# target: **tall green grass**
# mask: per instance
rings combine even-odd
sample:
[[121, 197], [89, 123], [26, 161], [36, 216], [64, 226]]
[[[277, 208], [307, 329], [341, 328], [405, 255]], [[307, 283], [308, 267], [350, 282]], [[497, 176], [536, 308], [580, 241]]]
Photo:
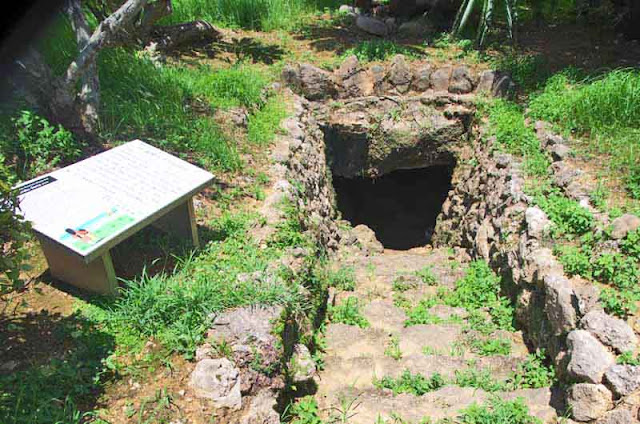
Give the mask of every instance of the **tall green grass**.
[[326, 8], [338, 8], [342, 2], [338, 0], [177, 0], [173, 2], [174, 12], [167, 19], [167, 23], [176, 23], [200, 19], [228, 27], [261, 30], [290, 29], [297, 26], [305, 15], [321, 11]]
[[[173, 275], [143, 276], [137, 280], [128, 281], [117, 300], [85, 306], [84, 312], [87, 317], [101, 326], [107, 333], [112, 334], [118, 345], [133, 347], [152, 337], [161, 342], [164, 347], [191, 357], [198, 345], [204, 342], [204, 336], [211, 323], [212, 314], [237, 306], [256, 304], [283, 304], [303, 301], [296, 298], [284, 280], [269, 275], [266, 270], [281, 254], [281, 250], [273, 247], [260, 248], [247, 232], [254, 223], [254, 217], [243, 214], [227, 214], [212, 223], [214, 232], [220, 240], [209, 243], [206, 249], [196, 257], [187, 258], [180, 266], [178, 272]], [[240, 278], [241, 274], [260, 275], [256, 278]]]
[[596, 152], [611, 155], [611, 169], [621, 174], [631, 195], [640, 200], [640, 70], [615, 70], [595, 79], [577, 81], [565, 73], [558, 74], [550, 78], [543, 91], [530, 101], [530, 113], [532, 117], [546, 120], [556, 123], [567, 131], [576, 132], [588, 138], [590, 148]]
[[[282, 117], [284, 108], [277, 109], [268, 98], [263, 95], [263, 90], [272, 78], [263, 69], [248, 65], [240, 65], [214, 70], [205, 65], [195, 66], [156, 64], [140, 53], [122, 48], [104, 50], [99, 54], [98, 63], [101, 88], [100, 132], [106, 139], [126, 141], [135, 138], [140, 138], [167, 150], [184, 154], [206, 166], [224, 171], [240, 170], [241, 164], [237, 140], [231, 140], [226, 137], [213, 119], [215, 108], [244, 107], [250, 111], [249, 140], [254, 143], [262, 143], [271, 141]], [[55, 73], [61, 76], [76, 52], [76, 44], [70, 26], [66, 20], [62, 19], [50, 28], [40, 47]], [[201, 6], [211, 8], [223, 2], [202, 2]]]

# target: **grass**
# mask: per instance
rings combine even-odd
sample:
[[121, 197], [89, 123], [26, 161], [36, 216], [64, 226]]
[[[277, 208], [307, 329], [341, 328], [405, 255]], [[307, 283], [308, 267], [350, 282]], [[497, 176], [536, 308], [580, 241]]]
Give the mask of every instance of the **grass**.
[[498, 100], [491, 103], [485, 112], [488, 114], [489, 122], [490, 135], [495, 136], [497, 145], [503, 150], [509, 153], [523, 157], [525, 173], [530, 176], [546, 176], [548, 167], [550, 162], [546, 155], [540, 150], [540, 144], [532, 129], [527, 126], [523, 115], [519, 107], [512, 103], [502, 100]]
[[[140, 138], [166, 150], [192, 157], [206, 167], [222, 171], [239, 171], [242, 165], [240, 156], [242, 144], [235, 133], [233, 140], [228, 137], [214, 120], [214, 110], [235, 107], [245, 107], [249, 112], [249, 119], [247, 139], [250, 144], [263, 146], [271, 142], [279, 128], [279, 121], [286, 116], [287, 110], [281, 97], [265, 95], [265, 88], [273, 78], [258, 66], [240, 64], [224, 69], [213, 69], [205, 65], [191, 66], [163, 64], [155, 64], [145, 56], [122, 48], [111, 48], [101, 51], [98, 62], [101, 87], [100, 134], [107, 139], [127, 141], [134, 138]], [[75, 42], [69, 24], [62, 18], [50, 28], [41, 48], [47, 60], [52, 66], [56, 74], [62, 73], [74, 54]], [[208, 7], [216, 2], [200, 2]], [[178, 8], [183, 7], [186, 1], [174, 6]]]
[[638, 126], [640, 119], [640, 73], [636, 70], [614, 70], [596, 78], [578, 80], [568, 72], [557, 74], [550, 78], [541, 93], [532, 97], [529, 105], [531, 116], [537, 119], [543, 119], [554, 123], [567, 132], [576, 132], [586, 140], [588, 149], [599, 154], [604, 154], [610, 159], [609, 167], [612, 172], [622, 178], [630, 195], [640, 200], [640, 130]]
[[[270, 263], [281, 254], [277, 248], [261, 249], [248, 235], [251, 217], [227, 214], [212, 224], [215, 231], [220, 235], [220, 240], [211, 242], [201, 254], [187, 258], [180, 266], [176, 275], [143, 276], [139, 279], [127, 282], [116, 301], [92, 304], [85, 307], [87, 315], [114, 335], [119, 345], [134, 347], [152, 336], [169, 349], [191, 357], [196, 347], [204, 341], [204, 335], [211, 321], [212, 314], [236, 306], [255, 304], [284, 304], [295, 300], [283, 279], [269, 279], [265, 273]], [[239, 279], [239, 274], [257, 272], [265, 275], [256, 279]]]
[[355, 325], [361, 328], [366, 328], [370, 326], [370, 324], [366, 318], [362, 314], [361, 309], [361, 305], [358, 298], [351, 296], [338, 305], [329, 307], [328, 314], [331, 322], [337, 323], [341, 323], [349, 325]]
[[336, 270], [329, 270], [323, 276], [326, 280], [328, 286], [344, 291], [354, 291], [356, 279], [355, 274], [355, 269], [350, 266], [343, 266]]
[[379, 380], [375, 379], [373, 383], [376, 388], [381, 389], [388, 389], [393, 391], [394, 395], [402, 393], [407, 393], [419, 396], [423, 395], [429, 392], [437, 390], [445, 385], [445, 380], [440, 374], [436, 373], [430, 377], [426, 377], [420, 374], [413, 374], [408, 370], [404, 370], [400, 376], [396, 378], [386, 376]]
[[[54, 357], [43, 362], [36, 361], [27, 368], [20, 368], [12, 373], [0, 375], [0, 421], [6, 424], [42, 423], [46, 424], [69, 423], [80, 423], [91, 417], [91, 413], [81, 413], [78, 409], [80, 404], [94, 402], [95, 393], [99, 391], [99, 385], [110, 378], [113, 373], [110, 358], [115, 348], [113, 337], [76, 313], [62, 319], [50, 318], [57, 323], [54, 327], [56, 342], [64, 343], [66, 348]], [[30, 323], [22, 322], [14, 325], [30, 326]]]
[[342, 3], [335, 0], [180, 0], [173, 2], [174, 13], [165, 19], [165, 23], [178, 23], [200, 19], [226, 27], [252, 29], [258, 30], [291, 29], [299, 26], [301, 19], [312, 13], [320, 12], [329, 7], [336, 8]]

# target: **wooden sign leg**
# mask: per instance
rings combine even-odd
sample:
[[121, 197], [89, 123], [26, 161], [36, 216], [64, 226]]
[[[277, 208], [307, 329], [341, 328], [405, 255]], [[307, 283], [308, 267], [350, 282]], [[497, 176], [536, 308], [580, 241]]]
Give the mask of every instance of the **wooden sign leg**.
[[183, 203], [179, 205], [158, 219], [153, 225], [168, 233], [173, 234], [181, 238], [186, 239], [191, 241], [194, 247], [199, 247], [199, 240], [195, 218], [195, 213], [192, 198], [189, 198]]
[[100, 257], [87, 264], [78, 256], [70, 252], [64, 247], [39, 234], [38, 238], [48, 263], [51, 275], [55, 278], [80, 288], [85, 289], [100, 294], [113, 296], [117, 294], [117, 280], [110, 253], [107, 251]]

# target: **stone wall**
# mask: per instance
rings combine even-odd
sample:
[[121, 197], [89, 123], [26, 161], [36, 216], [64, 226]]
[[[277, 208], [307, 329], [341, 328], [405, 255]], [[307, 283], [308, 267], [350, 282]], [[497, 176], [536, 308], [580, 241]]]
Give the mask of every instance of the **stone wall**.
[[289, 145], [288, 156], [285, 160], [287, 168], [287, 177], [293, 185], [292, 195], [296, 202], [301, 215], [301, 221], [305, 230], [309, 231], [321, 247], [331, 249], [336, 247], [340, 237], [335, 220], [336, 212], [334, 208], [335, 196], [325, 153], [324, 135], [310, 109], [310, 102], [299, 96], [293, 95], [294, 115], [283, 122], [283, 127], [288, 131]]
[[[637, 337], [627, 323], [606, 314], [597, 303], [599, 292], [592, 283], [577, 277], [569, 278], [564, 274], [562, 266], [553, 255], [551, 242], [544, 236], [551, 225], [544, 212], [531, 204], [531, 200], [523, 190], [524, 181], [520, 162], [510, 155], [495, 152], [491, 140], [485, 144], [477, 139], [460, 153], [452, 183], [454, 187], [444, 205], [435, 230], [434, 242], [439, 245], [458, 245], [469, 249], [476, 257], [485, 259], [504, 277], [516, 307], [516, 318], [532, 347], [544, 349], [551, 356], [561, 381], [572, 384], [566, 393], [567, 403], [576, 421], [629, 422], [638, 418], [640, 379], [640, 367], [616, 365], [616, 356], [622, 352], [637, 349]], [[550, 149], [558, 143], [548, 143], [549, 132], [538, 131], [544, 146]], [[556, 155], [551, 169], [559, 169], [560, 156]], [[575, 193], [584, 191], [575, 186]], [[585, 197], [579, 197], [587, 207]]]

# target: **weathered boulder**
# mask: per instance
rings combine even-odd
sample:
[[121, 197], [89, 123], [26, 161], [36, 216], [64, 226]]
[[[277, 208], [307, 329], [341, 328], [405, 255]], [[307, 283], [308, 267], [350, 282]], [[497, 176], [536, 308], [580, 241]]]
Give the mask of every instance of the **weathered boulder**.
[[369, 253], [382, 253], [384, 249], [383, 245], [378, 241], [373, 230], [366, 226], [362, 224], [358, 225], [352, 230], [356, 237], [360, 245], [363, 249]]
[[251, 398], [251, 401], [246, 411], [240, 419], [240, 424], [280, 424], [280, 414], [276, 411], [277, 401], [276, 396], [270, 389], [261, 389], [256, 395]]
[[422, 37], [434, 31], [433, 25], [430, 21], [426, 16], [421, 16], [405, 22], [401, 24], [398, 28], [398, 32], [400, 36], [407, 37]]
[[394, 86], [399, 93], [403, 94], [409, 91], [413, 74], [407, 65], [403, 55], [395, 55], [392, 61], [388, 77], [389, 82]]
[[585, 422], [597, 419], [603, 416], [613, 405], [612, 393], [602, 384], [596, 384], [580, 383], [572, 386], [568, 391], [567, 398], [567, 402], [570, 407], [574, 419], [578, 421]]
[[623, 239], [628, 233], [640, 228], [640, 217], [632, 214], [625, 214], [613, 220], [611, 226], [612, 228], [611, 233], [611, 237], [616, 240]]
[[453, 69], [450, 80], [448, 88], [449, 92], [459, 94], [468, 93], [472, 91], [474, 87], [474, 84], [470, 69], [466, 66], [462, 65], [463, 66], [457, 66]]
[[207, 334], [209, 339], [219, 341], [223, 340], [231, 344], [250, 344], [254, 343], [269, 344], [275, 343], [276, 339], [272, 332], [272, 328], [274, 324], [281, 316], [283, 309], [281, 306], [251, 306], [226, 311], [215, 317], [212, 327]]
[[427, 64], [417, 69], [414, 74], [412, 85], [413, 90], [420, 92], [426, 91], [430, 86], [430, 78], [432, 70], [432, 66]]
[[634, 351], [637, 345], [637, 339], [633, 331], [625, 321], [611, 316], [601, 311], [591, 311], [582, 318], [581, 323], [582, 328], [587, 330], [598, 338], [602, 343], [613, 348], [619, 352]]
[[298, 66], [287, 66], [283, 71], [283, 79], [295, 90], [306, 97], [310, 100], [319, 100], [336, 96], [337, 91], [335, 82], [333, 80], [331, 73], [309, 64], [302, 64]]
[[568, 279], [561, 275], [548, 275], [544, 277], [545, 301], [545, 311], [553, 328], [555, 335], [559, 335], [570, 331], [576, 327], [577, 315], [574, 305], [578, 302]]
[[239, 371], [232, 362], [225, 358], [219, 359], [205, 359], [197, 363], [195, 368], [191, 375], [189, 385], [193, 390], [197, 397], [210, 399], [215, 407], [224, 408], [239, 409], [241, 405], [240, 375]]
[[571, 153], [571, 148], [568, 146], [564, 144], [555, 144], [550, 148], [550, 152], [552, 157], [554, 161], [560, 161], [566, 159]]
[[515, 91], [515, 84], [509, 75], [493, 70], [486, 70], [481, 73], [477, 87], [477, 91], [497, 97], [510, 97]]
[[358, 58], [354, 55], [351, 55], [344, 61], [336, 73], [341, 82], [342, 88], [340, 92], [340, 97], [354, 97], [367, 96], [373, 93], [374, 84], [373, 80], [367, 71], [359, 66]]
[[607, 412], [600, 418], [594, 424], [633, 424], [634, 420], [630, 410], [626, 409], [619, 408], [612, 411]]
[[561, 162], [556, 162], [551, 165], [551, 168], [554, 175], [554, 182], [560, 187], [565, 188], [578, 177], [582, 175], [582, 171], [573, 167], [573, 166], [564, 161], [559, 161]]
[[353, 6], [349, 5], [341, 5], [338, 10], [338, 14], [340, 15], [354, 17], [354, 18], [360, 14], [360, 10], [357, 8]]
[[605, 374], [605, 379], [607, 384], [617, 396], [626, 396], [639, 389], [640, 389], [640, 366], [626, 365], [614, 365], [608, 369]]
[[525, 218], [527, 225], [528, 230], [528, 234], [532, 237], [538, 239], [542, 239], [544, 236], [550, 229], [552, 225], [551, 221], [547, 217], [546, 213], [536, 206], [527, 208], [525, 214]]
[[572, 330], [567, 337], [568, 352], [570, 359], [566, 369], [569, 375], [579, 381], [583, 381], [593, 383], [600, 383], [605, 372], [614, 363], [615, 359], [611, 353], [593, 336], [588, 331], [582, 330]]
[[383, 37], [388, 35], [388, 28], [384, 21], [371, 17], [362, 15], [358, 15], [356, 19], [356, 26], [365, 32], [378, 36]]
[[314, 361], [308, 348], [303, 344], [296, 344], [294, 347], [294, 351], [290, 363], [294, 383], [302, 383], [311, 380], [315, 375], [317, 371], [315, 361]]
[[449, 65], [445, 67], [439, 68], [431, 74], [431, 86], [434, 91], [447, 91], [449, 87], [449, 82], [451, 75], [452, 69]]

